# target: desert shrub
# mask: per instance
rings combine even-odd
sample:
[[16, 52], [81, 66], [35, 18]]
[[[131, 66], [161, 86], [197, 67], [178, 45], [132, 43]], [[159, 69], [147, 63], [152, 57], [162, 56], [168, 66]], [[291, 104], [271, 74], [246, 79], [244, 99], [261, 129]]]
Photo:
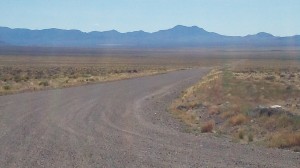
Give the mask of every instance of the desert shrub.
[[248, 136], [248, 142], [252, 142], [254, 138], [252, 133], [249, 133]]
[[82, 74], [82, 77], [87, 78], [91, 77], [92, 75], [88, 73], [84, 73], [86, 74]]
[[296, 130], [300, 130], [300, 116], [298, 115], [296, 116], [294, 116], [291, 118], [292, 122], [291, 121], [293, 129]]
[[222, 113], [221, 114], [221, 118], [224, 119], [231, 117], [234, 115], [234, 112], [230, 111], [226, 111]]
[[219, 111], [219, 110], [218, 106], [213, 105], [215, 106], [211, 106], [208, 108], [208, 112], [210, 115], [214, 115], [218, 113]]
[[293, 133], [289, 133], [285, 132], [286, 133], [277, 133], [272, 135], [269, 139], [269, 145], [272, 147], [287, 148], [296, 146], [300, 146], [300, 132]]
[[247, 119], [245, 115], [241, 114], [237, 114], [239, 115], [236, 115], [230, 118], [229, 121], [233, 126], [239, 125], [245, 122], [246, 122]]
[[127, 73], [135, 73], [139, 72], [135, 69], [131, 70], [128, 70]]
[[287, 92], [288, 91], [292, 91], [293, 90], [293, 86], [290, 85], [286, 87]]
[[7, 85], [3, 86], [3, 89], [6, 90], [10, 90], [11, 88], [11, 86]]
[[38, 84], [41, 86], [49, 86], [49, 85], [48, 81], [42, 81]]
[[282, 115], [278, 117], [280, 118], [277, 119], [277, 123], [278, 127], [284, 128], [290, 126], [288, 125], [293, 125], [293, 120], [291, 119], [292, 118], [286, 115]]
[[25, 76], [21, 79], [24, 80], [25, 82], [29, 80], [29, 76]]
[[44, 75], [45, 77], [45, 73], [42, 71], [38, 71], [35, 73], [35, 77], [33, 78], [37, 79], [41, 79]]
[[14, 75], [14, 81], [18, 83], [18, 81], [19, 83], [22, 79], [20, 75], [16, 75], [15, 77]]
[[264, 78], [267, 80], [271, 80], [271, 81], [275, 79], [277, 77], [273, 76], [268, 76]]
[[97, 81], [93, 78], [90, 78], [89, 80], [90, 82], [94, 82]]
[[214, 128], [215, 122], [212, 120], [209, 121], [204, 123], [201, 127], [201, 132], [203, 133], [212, 132], [213, 128]]
[[77, 74], [73, 74], [69, 76], [67, 76], [71, 79], [77, 79], [78, 77], [78, 75]]
[[239, 131], [238, 134], [239, 139], [243, 139], [244, 137], [244, 131]]
[[286, 129], [290, 129], [297, 130], [300, 128], [300, 117], [295, 115], [290, 116], [285, 114], [282, 114], [280, 115], [268, 117], [262, 117], [259, 119], [263, 122], [263, 126], [268, 129], [268, 130], [273, 131], [277, 129], [282, 129], [282, 128]]

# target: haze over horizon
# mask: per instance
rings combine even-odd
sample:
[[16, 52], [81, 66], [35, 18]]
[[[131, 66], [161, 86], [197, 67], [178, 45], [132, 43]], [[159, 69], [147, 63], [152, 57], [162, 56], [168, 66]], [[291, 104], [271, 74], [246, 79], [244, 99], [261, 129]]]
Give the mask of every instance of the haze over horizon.
[[280, 1], [282, 0], [268, 0], [264, 1], [254, 0], [248, 1], [230, 0], [191, 0], [183, 2], [179, 0], [173, 0], [172, 2], [165, 0], [123, 0], [99, 1], [93, 0], [87, 1], [79, 0], [69, 1], [71, 0], [61, 1], [57, 0], [47, 1], [30, 0], [26, 1], [9, 1], [5, 0], [0, 2], [0, 13], [3, 17], [0, 21], [0, 26], [14, 28], [43, 29], [53, 28], [64, 29], [77, 29], [84, 32], [116, 30], [120, 32], [129, 32], [141, 30], [148, 32], [154, 32], [171, 28], [177, 25], [192, 26], [197, 26], [206, 30], [224, 35], [241, 36], [263, 32], [271, 33], [276, 36], [291, 36], [300, 34], [300, 13], [299, 11], [300, 1], [294, 0]]

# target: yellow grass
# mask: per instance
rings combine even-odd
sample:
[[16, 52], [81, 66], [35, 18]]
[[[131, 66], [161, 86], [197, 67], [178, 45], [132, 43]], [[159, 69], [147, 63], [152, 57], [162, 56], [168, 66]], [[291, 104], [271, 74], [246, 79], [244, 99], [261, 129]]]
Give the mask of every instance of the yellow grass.
[[278, 132], [280, 133], [276, 133], [270, 136], [269, 143], [270, 146], [273, 147], [286, 148], [298, 146], [299, 148], [300, 144], [300, 132], [294, 132], [296, 133], [290, 132]]

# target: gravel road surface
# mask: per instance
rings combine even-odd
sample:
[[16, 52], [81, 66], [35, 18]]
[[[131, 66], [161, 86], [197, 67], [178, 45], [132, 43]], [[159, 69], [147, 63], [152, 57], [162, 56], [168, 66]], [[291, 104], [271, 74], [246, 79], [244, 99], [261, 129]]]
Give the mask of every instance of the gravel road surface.
[[17, 94], [0, 97], [0, 167], [51, 167], [55, 168], [64, 167], [131, 167], [237, 167], [275, 167], [300, 168], [300, 153], [285, 150], [271, 149], [250, 145], [244, 145], [230, 142], [229, 139], [217, 137], [211, 134], [203, 134], [196, 136], [192, 134], [184, 133], [184, 126], [171, 116], [166, 110], [171, 101], [180, 95], [180, 91], [196, 82], [207, 73], [208, 68], [185, 70], [159, 75], [119, 81], [62, 89]]

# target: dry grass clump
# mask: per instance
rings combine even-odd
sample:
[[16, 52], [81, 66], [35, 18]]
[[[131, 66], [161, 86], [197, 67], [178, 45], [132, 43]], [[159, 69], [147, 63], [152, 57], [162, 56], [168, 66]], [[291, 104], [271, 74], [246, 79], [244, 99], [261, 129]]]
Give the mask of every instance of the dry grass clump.
[[4, 85], [3, 88], [5, 90], [10, 90], [12, 88], [8, 85]]
[[49, 82], [47, 81], [43, 81], [39, 82], [40, 87], [41, 86], [46, 86], [44, 87], [49, 86]]
[[242, 142], [253, 142], [254, 140], [254, 136], [252, 132], [253, 131], [248, 130], [240, 129], [239, 130], [236, 135], [238, 139], [242, 140]]
[[254, 137], [252, 133], [249, 133], [248, 136], [248, 142], [252, 142], [254, 139]]
[[294, 147], [298, 146], [299, 148], [300, 144], [300, 132], [293, 133], [291, 132], [279, 132], [274, 134], [269, 137], [269, 144], [271, 147], [286, 148]]
[[300, 117], [298, 116], [289, 116], [285, 114], [281, 114], [281, 115], [270, 116], [270, 117], [265, 116], [260, 118], [259, 121], [261, 122], [261, 126], [267, 129], [268, 130], [273, 132], [274, 130], [281, 129], [299, 130], [300, 128]]
[[202, 124], [201, 128], [201, 132], [203, 133], [212, 132], [213, 129], [215, 125], [215, 121], [213, 120], [209, 120], [211, 121], [208, 121]]
[[244, 139], [244, 135], [245, 137], [244, 133], [245, 134], [243, 130], [240, 130], [238, 133], [239, 140], [240, 139]]
[[242, 124], [247, 121], [247, 117], [246, 116], [242, 114], [237, 114], [239, 115], [236, 115], [230, 118], [229, 120], [230, 124], [234, 126]]
[[208, 109], [209, 116], [210, 115], [214, 115], [219, 113], [219, 109], [218, 106], [214, 105], [212, 107], [211, 105]]
[[235, 115], [235, 113], [231, 111], [226, 111], [222, 112], [220, 116], [221, 116], [222, 119], [226, 119], [231, 117]]

